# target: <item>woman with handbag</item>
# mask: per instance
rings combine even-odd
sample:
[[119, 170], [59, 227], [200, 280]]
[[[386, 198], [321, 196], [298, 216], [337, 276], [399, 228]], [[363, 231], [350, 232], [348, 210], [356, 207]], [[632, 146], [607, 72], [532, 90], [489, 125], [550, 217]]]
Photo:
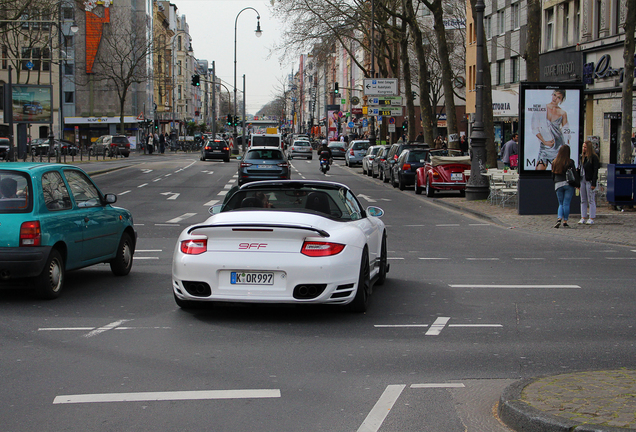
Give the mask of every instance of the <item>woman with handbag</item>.
[[[593, 144], [589, 141], [584, 141], [582, 148], [581, 161], [579, 166], [581, 181], [580, 187], [581, 205], [581, 218], [578, 223], [592, 225], [594, 222], [596, 215], [595, 188], [596, 189], [600, 164], [599, 157], [595, 154]], [[588, 213], [589, 208], [589, 219], [586, 221]]]
[[558, 212], [558, 218], [554, 228], [558, 228], [562, 225], [568, 227], [568, 221], [570, 210], [570, 204], [575, 191], [575, 187], [570, 185], [567, 179], [566, 174], [569, 169], [576, 173], [575, 163], [570, 157], [570, 146], [564, 143], [559, 149], [556, 157], [552, 162], [552, 177], [555, 187], [557, 198], [559, 203]]

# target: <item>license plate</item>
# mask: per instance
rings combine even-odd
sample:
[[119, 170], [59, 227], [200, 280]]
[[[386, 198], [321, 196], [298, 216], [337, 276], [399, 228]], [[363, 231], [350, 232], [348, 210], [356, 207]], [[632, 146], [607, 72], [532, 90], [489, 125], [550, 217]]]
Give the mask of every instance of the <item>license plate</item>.
[[270, 165], [257, 165], [257, 168], [260, 169], [269, 169], [273, 167]]
[[273, 285], [274, 281], [274, 272], [231, 272], [230, 277], [230, 283], [240, 285]]
[[463, 174], [461, 173], [451, 173], [451, 180], [454, 181], [462, 181], [463, 179]]

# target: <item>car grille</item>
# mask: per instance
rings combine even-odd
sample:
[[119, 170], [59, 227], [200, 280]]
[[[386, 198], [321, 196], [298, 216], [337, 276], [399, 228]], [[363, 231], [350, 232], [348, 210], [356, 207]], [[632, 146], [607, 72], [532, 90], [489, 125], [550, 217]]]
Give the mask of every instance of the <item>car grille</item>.
[[349, 284], [339, 285], [334, 292], [331, 297], [332, 299], [336, 299], [351, 296], [354, 285], [355, 284], [351, 283]]

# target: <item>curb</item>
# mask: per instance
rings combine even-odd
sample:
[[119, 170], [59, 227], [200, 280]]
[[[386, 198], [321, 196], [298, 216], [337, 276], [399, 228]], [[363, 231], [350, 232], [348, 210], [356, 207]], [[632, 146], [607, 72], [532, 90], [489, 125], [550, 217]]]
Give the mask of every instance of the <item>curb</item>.
[[634, 431], [630, 429], [590, 424], [583, 424], [548, 414], [534, 408], [521, 400], [521, 395], [524, 388], [542, 377], [524, 379], [512, 384], [505, 389], [500, 398], [498, 408], [498, 414], [500, 418], [507, 426], [516, 431], [531, 432], [623, 432]]

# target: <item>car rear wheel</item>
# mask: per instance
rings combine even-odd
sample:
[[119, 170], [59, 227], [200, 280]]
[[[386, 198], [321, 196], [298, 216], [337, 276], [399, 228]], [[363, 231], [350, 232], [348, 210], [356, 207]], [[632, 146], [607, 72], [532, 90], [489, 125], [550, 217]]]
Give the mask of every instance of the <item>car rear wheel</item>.
[[115, 257], [110, 263], [112, 273], [116, 276], [123, 276], [128, 275], [132, 267], [133, 259], [133, 244], [130, 236], [126, 233], [123, 233]]
[[402, 177], [398, 175], [398, 186], [399, 190], [403, 191], [405, 188], [404, 182]]
[[426, 184], [426, 196], [429, 197], [433, 197], [434, 195], [434, 189], [431, 187], [430, 182], [430, 181], [427, 177]]
[[63, 287], [65, 276], [65, 268], [64, 261], [60, 252], [56, 249], [52, 249], [46, 262], [46, 264], [41, 274], [35, 280], [37, 296], [43, 299], [53, 299], [59, 297]]
[[372, 178], [377, 178], [379, 174], [376, 174], [372, 169], [371, 174]]
[[397, 185], [395, 181], [395, 179], [393, 175], [393, 173], [391, 173], [391, 176], [390, 181], [391, 185], [395, 188], [397, 187]]
[[422, 193], [422, 189], [419, 185], [418, 183], [418, 179], [416, 177], [415, 186], [415, 193], [419, 195]]
[[385, 183], [389, 182], [389, 178], [387, 178], [385, 173], [383, 169], [381, 173], [382, 176], [383, 177], [381, 177], [384, 183]]
[[380, 265], [378, 278], [375, 283], [379, 286], [383, 285], [386, 279], [386, 276], [388, 272], [387, 243], [386, 233], [387, 232], [383, 233], [381, 248], [380, 259]]
[[354, 300], [349, 305], [352, 312], [362, 313], [367, 311], [370, 293], [370, 272], [368, 256], [368, 252], [366, 247], [363, 252], [360, 268], [358, 284], [356, 294]]

